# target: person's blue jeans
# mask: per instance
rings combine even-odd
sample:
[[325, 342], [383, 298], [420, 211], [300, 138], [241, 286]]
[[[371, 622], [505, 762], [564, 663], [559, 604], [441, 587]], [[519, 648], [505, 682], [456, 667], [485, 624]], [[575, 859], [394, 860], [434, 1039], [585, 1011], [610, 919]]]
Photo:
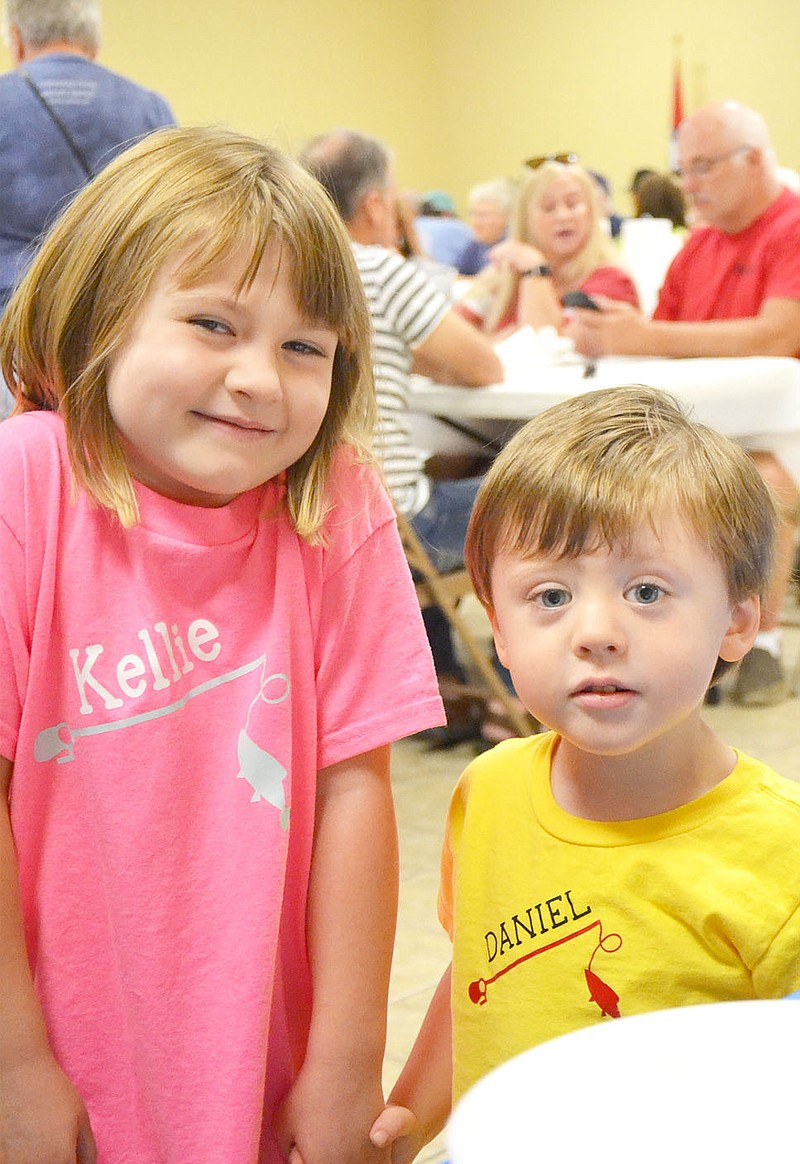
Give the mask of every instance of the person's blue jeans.
[[464, 544], [469, 520], [477, 492], [482, 480], [481, 476], [431, 482], [431, 495], [425, 507], [411, 519], [411, 524], [423, 543], [426, 551], [436, 569], [441, 573], [447, 573], [462, 568], [464, 561]]
[[[431, 482], [431, 497], [425, 507], [410, 520], [434, 567], [441, 573], [449, 573], [464, 566], [464, 544], [467, 528], [475, 497], [482, 478], [472, 477]], [[450, 625], [443, 611], [437, 605], [423, 609], [423, 617], [437, 674], [441, 676], [451, 676], [463, 683], [467, 677], [456, 655]]]

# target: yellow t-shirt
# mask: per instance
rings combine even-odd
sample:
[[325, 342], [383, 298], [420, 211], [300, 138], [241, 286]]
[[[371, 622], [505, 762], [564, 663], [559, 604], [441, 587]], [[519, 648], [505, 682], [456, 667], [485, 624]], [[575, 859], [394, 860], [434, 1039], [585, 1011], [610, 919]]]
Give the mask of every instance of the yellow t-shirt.
[[438, 914], [453, 940], [454, 1095], [455, 1099], [489, 1070], [535, 1044], [590, 1024], [667, 1007], [726, 1000], [782, 997], [800, 986], [800, 786], [739, 752], [735, 770], [711, 791], [690, 804], [648, 819], [603, 823], [575, 818], [557, 806], [550, 789], [550, 766], [556, 735], [549, 733], [506, 742], [477, 759], [465, 771], [452, 797], [443, 855]]

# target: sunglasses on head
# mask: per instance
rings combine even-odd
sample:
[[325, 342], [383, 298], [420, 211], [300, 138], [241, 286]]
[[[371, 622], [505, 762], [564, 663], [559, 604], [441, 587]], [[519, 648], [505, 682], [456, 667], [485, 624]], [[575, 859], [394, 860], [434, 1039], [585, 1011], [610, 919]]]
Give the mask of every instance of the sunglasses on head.
[[573, 164], [579, 162], [579, 156], [575, 153], [548, 153], [550, 154], [539, 155], [526, 160], [524, 164], [534, 170], [549, 162], [556, 162], [562, 164]]

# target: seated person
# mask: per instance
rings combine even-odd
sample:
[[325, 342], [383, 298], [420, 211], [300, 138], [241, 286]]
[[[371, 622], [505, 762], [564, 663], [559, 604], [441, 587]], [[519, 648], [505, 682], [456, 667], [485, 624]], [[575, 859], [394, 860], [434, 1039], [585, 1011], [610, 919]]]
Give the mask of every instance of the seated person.
[[[443, 293], [419, 267], [398, 252], [398, 200], [391, 153], [381, 141], [347, 128], [325, 132], [307, 143], [300, 160], [328, 192], [349, 231], [372, 322], [372, 354], [380, 423], [374, 445], [397, 510], [408, 518], [438, 571], [445, 573], [462, 567], [464, 537], [480, 477], [436, 481], [425, 473], [426, 453], [415, 444], [408, 415], [412, 407], [411, 371], [460, 386], [466, 391], [503, 380], [503, 367], [490, 341], [458, 316]], [[448, 621], [440, 607], [427, 607], [423, 616], [443, 691], [448, 680], [462, 682], [467, 678], [456, 653]], [[469, 721], [464, 728], [473, 734], [477, 727]], [[454, 723], [453, 709], [447, 706], [449, 722]]]
[[600, 193], [602, 212], [606, 222], [608, 231], [613, 239], [618, 239], [621, 233], [623, 216], [616, 211], [613, 204], [613, 193], [611, 183], [607, 176], [597, 171], [591, 170], [589, 172], [596, 183]]
[[513, 186], [506, 178], [499, 178], [475, 186], [470, 191], [468, 199], [469, 210], [468, 219], [474, 238], [466, 247], [458, 266], [459, 273], [464, 276], [474, 276], [489, 264], [489, 250], [506, 237], [514, 199]]
[[645, 167], [636, 170], [632, 177], [629, 191], [632, 197], [635, 195], [641, 182], [646, 178], [657, 173], [654, 169]]
[[[608, 354], [690, 358], [768, 356], [800, 358], [800, 197], [782, 184], [769, 129], [762, 115], [736, 101], [714, 101], [683, 120], [678, 133], [678, 152], [683, 189], [691, 208], [693, 229], [667, 272], [652, 320], [620, 303], [602, 302], [600, 311], [577, 311], [567, 331], [579, 350], [591, 358]], [[768, 706], [785, 700], [792, 690], [781, 660], [781, 613], [792, 573], [800, 493], [790, 468], [769, 449], [752, 450], [757, 464], [778, 498], [781, 518], [777, 558], [756, 644], [738, 671], [732, 698], [745, 706]]]
[[682, 190], [669, 175], [653, 173], [641, 180], [633, 193], [633, 198], [635, 210], [634, 217], [638, 218], [647, 217], [670, 220], [675, 228], [686, 228], [686, 200]]
[[578, 164], [547, 161], [525, 179], [519, 191], [511, 237], [491, 249], [491, 267], [478, 278], [457, 307], [464, 316], [491, 335], [526, 323], [536, 328], [550, 325], [560, 329], [564, 322], [563, 295], [577, 290], [638, 306], [637, 290], [630, 276], [617, 265], [615, 246], [601, 226], [602, 214], [599, 191], [593, 178]]
[[474, 239], [469, 225], [458, 217], [452, 197], [444, 191], [431, 191], [423, 196], [415, 222], [416, 229], [425, 253], [439, 263], [458, 269], [465, 249]]

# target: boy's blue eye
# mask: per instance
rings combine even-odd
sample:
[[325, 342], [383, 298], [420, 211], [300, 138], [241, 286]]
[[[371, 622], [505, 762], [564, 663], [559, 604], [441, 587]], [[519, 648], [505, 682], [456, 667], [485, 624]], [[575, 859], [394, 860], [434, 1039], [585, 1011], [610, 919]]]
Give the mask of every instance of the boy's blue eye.
[[570, 593], [566, 589], [555, 587], [551, 587], [542, 591], [536, 596], [536, 600], [540, 605], [546, 609], [557, 609], [565, 605], [570, 601], [571, 597]]
[[635, 585], [628, 592], [634, 602], [644, 605], [651, 605], [658, 601], [662, 596], [664, 592], [660, 586], [655, 583], [649, 582], [643, 582]]

